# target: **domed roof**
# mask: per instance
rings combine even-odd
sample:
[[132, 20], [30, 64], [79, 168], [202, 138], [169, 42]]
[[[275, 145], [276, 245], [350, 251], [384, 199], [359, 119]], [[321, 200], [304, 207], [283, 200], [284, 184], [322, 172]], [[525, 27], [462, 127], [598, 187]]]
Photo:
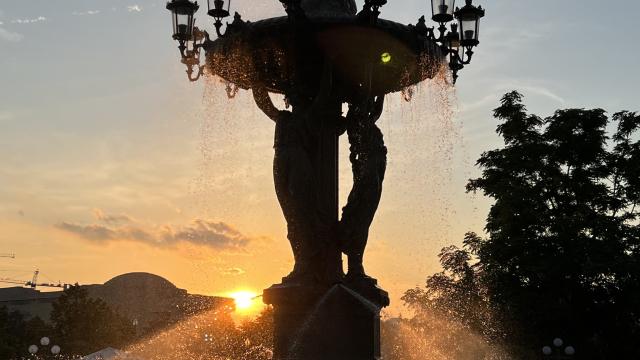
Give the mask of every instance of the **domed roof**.
[[105, 287], [116, 288], [126, 288], [133, 287], [141, 289], [148, 288], [152, 288], [159, 289], [157, 288], [176, 289], [176, 286], [166, 279], [157, 275], [143, 272], [134, 272], [117, 276], [108, 281], [104, 285]]

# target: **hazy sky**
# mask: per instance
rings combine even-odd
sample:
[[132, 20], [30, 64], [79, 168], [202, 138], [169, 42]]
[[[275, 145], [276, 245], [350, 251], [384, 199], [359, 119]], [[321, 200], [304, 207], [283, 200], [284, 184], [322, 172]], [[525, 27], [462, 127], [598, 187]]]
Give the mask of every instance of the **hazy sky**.
[[[291, 260], [283, 219], [273, 191], [271, 171], [273, 125], [256, 110], [246, 92], [229, 102], [219, 86], [188, 83], [175, 44], [170, 40], [171, 21], [162, 1], [140, 0], [0, 0], [0, 247], [0, 252], [16, 252], [16, 260], [0, 259], [0, 276], [27, 280], [35, 267], [41, 269], [45, 280], [99, 284], [116, 275], [132, 271], [154, 272], [195, 293], [222, 294], [243, 288], [259, 292], [290, 271]], [[371, 244], [367, 257], [368, 270], [391, 292], [396, 305], [403, 290], [423, 283], [424, 277], [438, 270], [437, 254], [443, 246], [460, 243], [465, 230], [481, 231], [490, 201], [464, 193], [464, 180], [479, 173], [474, 164], [481, 152], [500, 145], [491, 113], [503, 93], [516, 88], [525, 94], [529, 110], [543, 116], [563, 107], [600, 107], [612, 112], [624, 109], [640, 110], [637, 65], [640, 52], [630, 41], [637, 34], [636, 17], [640, 12], [640, 1], [605, 2], [592, 0], [483, 0], [487, 13], [480, 30], [481, 44], [470, 67], [462, 71], [452, 106], [446, 106], [438, 86], [426, 86], [412, 103], [403, 103], [398, 94], [392, 95], [381, 123], [389, 148], [389, 171], [380, 211], [372, 229]], [[390, 0], [381, 16], [403, 23], [413, 23], [430, 9], [427, 1]], [[279, 1], [234, 0], [232, 6], [250, 20], [283, 14]], [[349, 173], [343, 150], [342, 196], [348, 191]], [[203, 0], [197, 22], [211, 31], [211, 22], [204, 13]]]

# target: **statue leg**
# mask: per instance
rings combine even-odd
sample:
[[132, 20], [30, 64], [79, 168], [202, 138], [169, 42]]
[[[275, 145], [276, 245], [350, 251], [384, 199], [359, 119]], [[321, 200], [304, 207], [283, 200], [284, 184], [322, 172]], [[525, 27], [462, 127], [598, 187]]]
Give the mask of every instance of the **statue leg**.
[[313, 232], [315, 215], [313, 213], [313, 183], [310, 160], [304, 148], [296, 146], [289, 146], [276, 151], [274, 162], [274, 180], [277, 196], [287, 223], [288, 236], [293, 252], [295, 263], [293, 271], [282, 281], [297, 281], [308, 275], [311, 271], [312, 260], [319, 252], [318, 245]]
[[383, 181], [386, 168], [386, 156], [383, 152], [362, 157], [356, 160], [353, 165], [354, 171], [354, 184], [348, 199], [347, 205], [343, 209], [343, 214], [341, 222], [341, 233], [343, 250], [348, 257], [348, 277], [364, 277], [363, 255], [367, 244], [370, 226], [373, 220], [381, 198]]
[[289, 176], [290, 168], [289, 153], [286, 148], [276, 148], [274, 159], [273, 168], [274, 182], [277, 198], [286, 221], [287, 225], [287, 237], [291, 246], [295, 263], [293, 271], [286, 278], [296, 276], [299, 272], [300, 244], [300, 239], [296, 230], [297, 226], [290, 202], [291, 197], [288, 190]]

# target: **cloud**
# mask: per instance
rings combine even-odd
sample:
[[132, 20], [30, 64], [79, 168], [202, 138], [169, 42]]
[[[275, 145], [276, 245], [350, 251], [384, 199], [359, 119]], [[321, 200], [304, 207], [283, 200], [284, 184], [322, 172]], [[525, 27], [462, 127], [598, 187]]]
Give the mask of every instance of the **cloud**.
[[134, 5], [127, 6], [127, 11], [130, 12], [140, 12], [142, 11], [142, 7], [136, 4]]
[[[8, 31], [8, 30], [1, 28], [0, 29], [0, 40], [2, 40], [10, 42], [19, 42], [25, 37], [21, 34], [17, 33]], [[3, 121], [6, 118], [2, 118]]]
[[102, 210], [98, 209], [94, 209], [93, 212], [95, 218], [100, 221], [111, 224], [124, 223], [132, 222], [133, 220], [129, 216], [125, 215], [113, 215], [105, 214]]
[[26, 19], [17, 19], [11, 20], [11, 23], [16, 24], [29, 24], [34, 23], [47, 21], [47, 18], [43, 16], [40, 16], [36, 18]]
[[72, 15], [76, 16], [95, 15], [99, 14], [100, 12], [100, 10], [89, 10], [84, 12], [76, 11], [72, 12]]
[[244, 270], [240, 268], [229, 268], [221, 270], [221, 273], [224, 275], [233, 276], [237, 276], [245, 274], [245, 270]]
[[203, 245], [219, 249], [228, 248], [239, 248], [247, 246], [251, 240], [233, 227], [223, 222], [216, 222], [199, 220], [195, 220], [193, 223], [187, 226], [174, 229], [168, 226], [164, 228], [162, 238], [167, 243], [171, 243], [186, 242], [194, 244]]
[[188, 243], [212, 248], [218, 250], [236, 250], [244, 248], [257, 238], [247, 236], [227, 223], [201, 220], [196, 220], [189, 224], [184, 226], [165, 225], [157, 227], [136, 223], [122, 225], [116, 224], [125, 218], [131, 223], [131, 218], [125, 216], [119, 217], [112, 217], [99, 212], [99, 220], [106, 223], [98, 223], [86, 225], [68, 222], [62, 222], [54, 225], [58, 229], [95, 243], [105, 244], [117, 241], [131, 241], [159, 247], [173, 247], [181, 243]]
[[545, 97], [558, 103], [563, 104], [567, 102], [564, 98], [557, 94], [546, 86], [538, 85], [532, 85], [526, 81], [510, 80], [498, 84], [493, 88], [503, 91], [510, 91], [514, 89], [517, 89], [524, 92], [529, 92], [539, 96]]

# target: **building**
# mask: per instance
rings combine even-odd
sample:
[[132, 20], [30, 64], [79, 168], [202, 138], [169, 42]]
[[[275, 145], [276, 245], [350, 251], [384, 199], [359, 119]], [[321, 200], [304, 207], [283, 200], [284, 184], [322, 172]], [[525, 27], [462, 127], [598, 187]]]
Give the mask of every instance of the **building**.
[[[114, 278], [101, 285], [83, 285], [91, 297], [102, 299], [113, 309], [132, 320], [137, 329], [142, 332], [154, 328], [174, 323], [183, 318], [206, 310], [219, 309], [225, 312], [231, 312], [234, 308], [234, 301], [228, 298], [189, 294], [184, 289], [180, 289], [167, 280], [159, 276], [147, 273], [128, 273]], [[22, 313], [28, 318], [38, 316], [46, 322], [50, 321], [50, 314], [53, 308], [52, 303], [62, 295], [64, 291], [44, 292], [31, 288], [17, 287], [0, 288], [0, 307], [6, 306], [11, 311], [18, 311]]]

